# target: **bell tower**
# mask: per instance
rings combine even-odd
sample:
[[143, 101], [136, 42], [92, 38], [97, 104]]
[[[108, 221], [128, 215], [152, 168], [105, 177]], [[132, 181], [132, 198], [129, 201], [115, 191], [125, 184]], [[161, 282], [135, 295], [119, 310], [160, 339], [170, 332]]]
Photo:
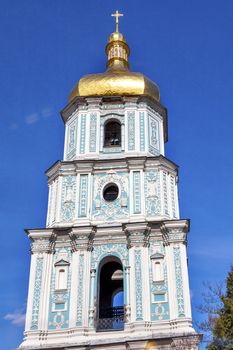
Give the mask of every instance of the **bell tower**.
[[81, 78], [71, 92], [68, 104], [61, 113], [65, 128], [64, 158], [51, 166], [47, 171], [49, 192], [46, 228], [26, 230], [31, 243], [31, 267], [24, 342], [19, 346], [21, 350], [38, 349], [69, 350], [100, 349], [130, 350], [155, 349], [166, 350], [170, 349], [197, 350], [200, 339], [192, 327], [186, 248], [189, 220], [180, 219], [177, 189], [178, 177], [177, 165], [165, 157], [164, 145], [167, 140], [167, 110], [161, 105], [159, 89], [151, 80], [141, 73], [131, 72], [128, 61], [130, 50], [125, 38], [119, 31], [119, 19], [122, 15], [117, 11], [114, 15], [116, 19], [116, 31], [110, 35], [106, 48], [107, 62], [107, 72], [87, 75]]

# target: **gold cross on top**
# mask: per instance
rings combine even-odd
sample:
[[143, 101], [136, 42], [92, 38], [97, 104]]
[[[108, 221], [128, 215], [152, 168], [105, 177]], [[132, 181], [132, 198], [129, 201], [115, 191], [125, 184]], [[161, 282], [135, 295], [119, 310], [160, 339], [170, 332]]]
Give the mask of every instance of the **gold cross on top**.
[[116, 18], [116, 32], [120, 31], [119, 30], [119, 17], [122, 17], [124, 15], [120, 13], [119, 14], [118, 10], [113, 14], [111, 14], [111, 16]]

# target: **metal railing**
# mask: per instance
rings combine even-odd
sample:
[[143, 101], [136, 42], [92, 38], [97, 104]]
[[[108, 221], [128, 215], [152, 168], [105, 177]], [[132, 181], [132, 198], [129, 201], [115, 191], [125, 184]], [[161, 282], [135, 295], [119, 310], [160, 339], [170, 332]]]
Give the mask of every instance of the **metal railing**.
[[119, 307], [114, 307], [102, 309], [100, 309], [99, 316], [99, 318], [97, 322], [97, 331], [112, 330], [120, 330], [124, 329], [124, 307], [122, 306], [117, 306]]

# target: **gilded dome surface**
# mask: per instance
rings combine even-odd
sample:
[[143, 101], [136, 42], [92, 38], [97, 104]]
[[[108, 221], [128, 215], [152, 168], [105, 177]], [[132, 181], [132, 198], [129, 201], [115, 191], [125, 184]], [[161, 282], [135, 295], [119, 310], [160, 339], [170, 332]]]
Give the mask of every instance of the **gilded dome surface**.
[[103, 73], [91, 74], [83, 76], [79, 81], [72, 91], [69, 97], [69, 101], [70, 101], [77, 96], [99, 96], [134, 95], [145, 95], [157, 101], [160, 99], [159, 89], [156, 84], [151, 81], [151, 80], [141, 73], [135, 72], [131, 72], [129, 69], [128, 59], [130, 52], [130, 50], [126, 40], [122, 34], [116, 31], [110, 35], [106, 48], [106, 52], [108, 60], [107, 63], [107, 70]]

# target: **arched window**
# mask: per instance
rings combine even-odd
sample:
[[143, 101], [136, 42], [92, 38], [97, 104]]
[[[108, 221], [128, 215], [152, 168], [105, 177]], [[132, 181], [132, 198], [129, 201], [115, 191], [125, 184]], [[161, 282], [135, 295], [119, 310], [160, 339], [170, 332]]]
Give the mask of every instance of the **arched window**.
[[58, 272], [57, 286], [58, 288], [56, 289], [65, 289], [67, 288], [66, 273], [65, 269], [59, 269]]
[[151, 256], [152, 266], [152, 271], [153, 281], [155, 282], [159, 282], [164, 280], [164, 255], [160, 253], [156, 253]]
[[67, 289], [67, 283], [68, 269], [70, 264], [69, 262], [62, 259], [55, 263], [55, 288], [56, 290], [60, 290]]
[[161, 262], [157, 262], [159, 261], [155, 262], [155, 279], [156, 281], [160, 281], [163, 280], [162, 275], [162, 269]]
[[104, 147], [108, 147], [121, 146], [121, 125], [118, 121], [112, 120], [110, 121], [109, 121], [105, 124], [104, 133]]
[[124, 293], [123, 272], [123, 268], [121, 263], [119, 259], [115, 257], [108, 257], [101, 263], [98, 278], [98, 291], [97, 320], [97, 330], [101, 330], [124, 329]]

